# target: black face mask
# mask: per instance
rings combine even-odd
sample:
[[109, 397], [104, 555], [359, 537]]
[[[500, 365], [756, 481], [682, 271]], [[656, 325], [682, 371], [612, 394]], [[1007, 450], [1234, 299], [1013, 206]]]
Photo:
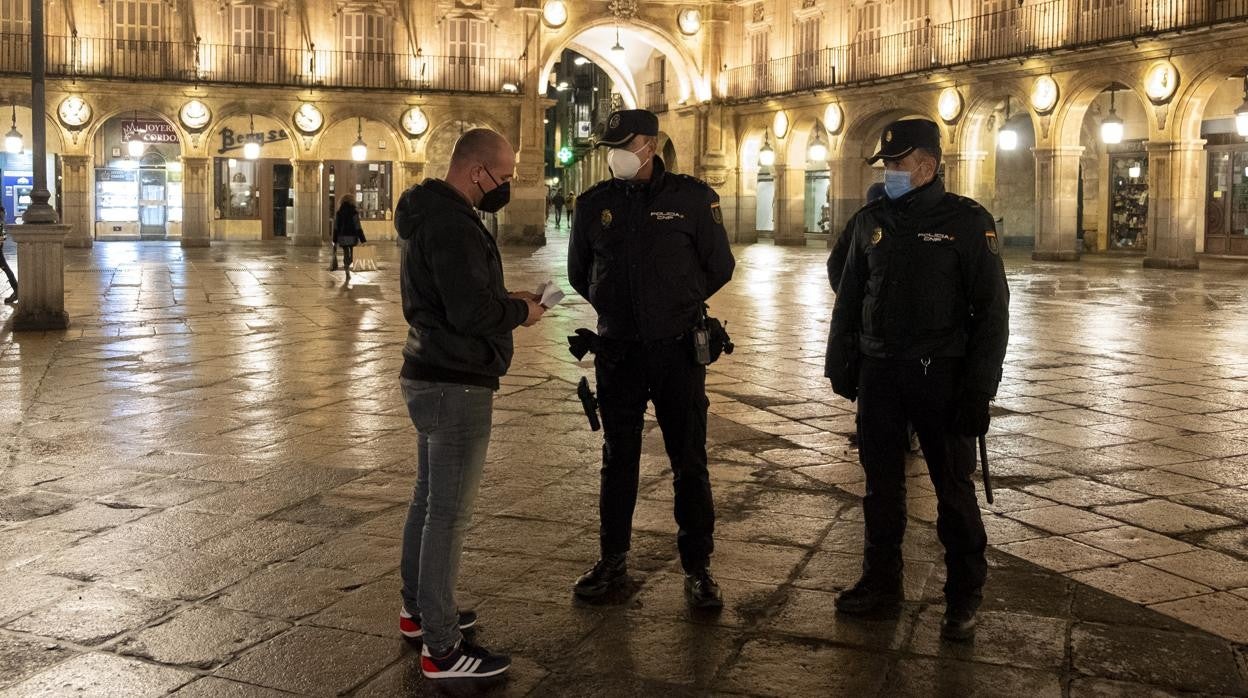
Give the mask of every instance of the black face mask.
[[496, 213], [508, 204], [510, 199], [510, 182], [505, 182], [500, 185], [487, 168], [484, 168], [487, 174], [497, 187], [487, 192], [481, 186], [479, 182], [475, 182], [482, 193], [482, 199], [476, 207], [481, 211], [488, 213]]

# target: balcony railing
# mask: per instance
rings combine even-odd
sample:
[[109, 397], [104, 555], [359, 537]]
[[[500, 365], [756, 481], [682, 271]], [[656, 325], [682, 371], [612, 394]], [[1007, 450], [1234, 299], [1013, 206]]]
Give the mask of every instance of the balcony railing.
[[[411, 91], [484, 93], [521, 91], [526, 68], [524, 60], [409, 54], [352, 52], [319, 49], [256, 47], [197, 43], [119, 40], [104, 38], [50, 36], [46, 38], [47, 73], [52, 76], [67, 77], [219, 83], [239, 85], [388, 89]], [[0, 73], [29, 73], [30, 35], [21, 34], [0, 34]]]
[[725, 99], [739, 100], [856, 83], [958, 65], [1025, 56], [1045, 51], [1093, 46], [1107, 42], [1248, 19], [1248, 0], [1050, 0], [1020, 5], [1004, 10], [890, 35], [865, 39], [846, 45], [729, 69], [725, 77]]
[[668, 108], [664, 82], [653, 82], [645, 85], [645, 108], [650, 111], [656, 113], [666, 112]]

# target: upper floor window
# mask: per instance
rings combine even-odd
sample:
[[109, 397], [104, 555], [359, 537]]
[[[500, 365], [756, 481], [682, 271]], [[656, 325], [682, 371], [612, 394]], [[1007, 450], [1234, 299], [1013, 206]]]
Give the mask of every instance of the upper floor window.
[[239, 4], [231, 7], [230, 18], [230, 34], [234, 53], [254, 53], [272, 56], [280, 46], [281, 35], [279, 21], [280, 14], [276, 7], [252, 4]]
[[487, 25], [484, 20], [468, 17], [446, 19], [445, 47], [449, 56], [460, 59], [464, 63], [478, 64], [486, 56], [486, 31]]
[[922, 29], [926, 26], [929, 18], [929, 0], [900, 0], [895, 5], [900, 15], [897, 19], [901, 31], [907, 33]]
[[860, 51], [878, 51], [881, 32], [881, 15], [879, 3], [871, 2], [857, 7], [855, 11], [856, 26], [855, 31], [855, 41]]
[[795, 43], [796, 53], [800, 55], [815, 53], [819, 49], [821, 29], [821, 18], [817, 17], [806, 18], [795, 23]]
[[348, 60], [362, 59], [368, 56], [376, 57], [387, 52], [392, 44], [392, 24], [388, 18], [378, 14], [354, 13], [344, 13], [341, 17], [341, 46]]
[[28, 34], [30, 30], [28, 11], [29, 11], [29, 0], [0, 0], [0, 33], [9, 34]]
[[760, 31], [750, 35], [750, 39], [751, 63], [756, 66], [766, 64], [769, 58], [769, 33]]
[[164, 40], [164, 13], [166, 5], [163, 0], [115, 0], [110, 4], [112, 12], [114, 39], [125, 42], [156, 42]]

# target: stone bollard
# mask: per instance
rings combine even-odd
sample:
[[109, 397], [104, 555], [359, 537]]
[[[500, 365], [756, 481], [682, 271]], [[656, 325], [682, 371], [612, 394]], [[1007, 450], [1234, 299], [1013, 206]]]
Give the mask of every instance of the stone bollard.
[[71, 226], [60, 224], [24, 224], [11, 226], [7, 229], [16, 242], [18, 255], [19, 297], [13, 328], [19, 331], [67, 329], [70, 321], [64, 307], [64, 243]]

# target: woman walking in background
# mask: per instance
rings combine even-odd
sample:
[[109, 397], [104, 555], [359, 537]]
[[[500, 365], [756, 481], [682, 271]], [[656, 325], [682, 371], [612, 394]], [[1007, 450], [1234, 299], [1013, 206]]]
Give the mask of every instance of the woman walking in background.
[[335, 216], [333, 228], [333, 242], [343, 250], [343, 262], [347, 281], [350, 279], [354, 245], [366, 242], [358, 212], [352, 195], [346, 194], [341, 198], [339, 207]]

